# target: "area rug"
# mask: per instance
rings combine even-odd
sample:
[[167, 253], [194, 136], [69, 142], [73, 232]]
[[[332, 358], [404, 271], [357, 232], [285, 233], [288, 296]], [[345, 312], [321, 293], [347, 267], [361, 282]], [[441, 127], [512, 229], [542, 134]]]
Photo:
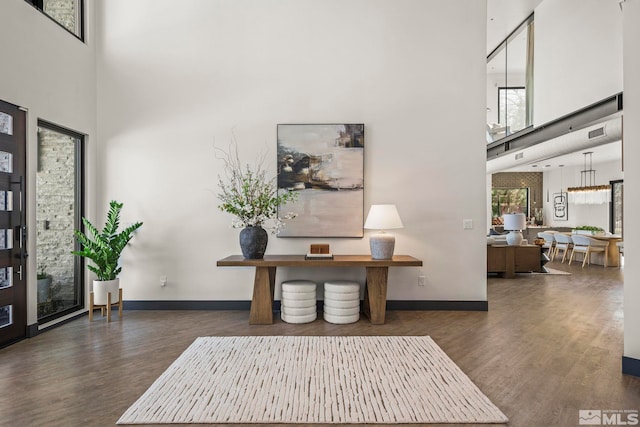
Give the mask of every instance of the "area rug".
[[199, 337], [181, 355], [119, 419], [118, 424], [220, 423], [505, 423], [509, 420], [472, 382], [428, 336], [398, 337], [353, 337], [258, 336], [254, 337]]
[[547, 271], [543, 272], [532, 272], [532, 274], [536, 274], [555, 275], [571, 275], [571, 273], [569, 272], [564, 271], [552, 268], [546, 266], [543, 268]]

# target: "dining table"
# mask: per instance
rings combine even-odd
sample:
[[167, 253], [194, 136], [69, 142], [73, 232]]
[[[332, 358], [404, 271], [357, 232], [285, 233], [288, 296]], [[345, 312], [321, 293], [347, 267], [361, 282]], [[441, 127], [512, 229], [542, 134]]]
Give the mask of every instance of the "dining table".
[[[585, 235], [588, 237], [594, 238], [594, 239], [608, 242], [607, 248], [606, 252], [602, 253], [595, 252], [591, 254], [591, 264], [604, 265], [608, 267], [620, 267], [620, 252], [617, 243], [623, 240], [621, 234], [596, 234], [594, 235]], [[581, 253], [577, 253], [573, 260], [582, 261], [584, 255]], [[576, 233], [564, 232], [562, 233], [571, 236]], [[605, 262], [605, 255], [606, 257], [606, 265]]]

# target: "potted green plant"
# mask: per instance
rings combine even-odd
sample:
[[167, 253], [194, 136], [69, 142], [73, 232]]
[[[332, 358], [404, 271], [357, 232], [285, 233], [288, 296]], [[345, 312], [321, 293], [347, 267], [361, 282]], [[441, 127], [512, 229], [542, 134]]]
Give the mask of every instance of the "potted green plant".
[[221, 202], [219, 209], [237, 217], [232, 223], [233, 228], [242, 228], [239, 238], [243, 257], [247, 259], [259, 259], [263, 258], [268, 241], [267, 227], [274, 235], [278, 233], [284, 224], [283, 219], [293, 219], [295, 214], [289, 213], [280, 218], [277, 214], [278, 206], [295, 199], [296, 193], [286, 190], [278, 193], [276, 185], [276, 178], [269, 179], [263, 166], [264, 160], [264, 154], [260, 157], [253, 168], [248, 164], [243, 166], [238, 156], [237, 146], [234, 142], [229, 152], [216, 148], [218, 158], [224, 161], [225, 167], [224, 172], [225, 180], [219, 174], [218, 179], [219, 192], [218, 197]]
[[78, 230], [74, 232], [75, 237], [81, 246], [81, 250], [71, 252], [75, 255], [85, 257], [93, 263], [88, 265], [88, 269], [97, 275], [97, 279], [93, 283], [94, 305], [106, 305], [108, 301], [108, 294], [111, 293], [111, 305], [119, 301], [119, 282], [118, 275], [122, 269], [118, 262], [123, 250], [131, 239], [135, 231], [142, 226], [143, 222], [137, 222], [119, 231], [120, 215], [123, 204], [114, 200], [110, 202], [110, 206], [105, 225], [100, 232], [90, 221], [83, 217], [82, 221], [88, 234]]
[[573, 229], [573, 233], [575, 234], [596, 235], [604, 234], [604, 229], [600, 227], [583, 225], [584, 226], [578, 226]]
[[38, 303], [46, 302], [49, 298], [50, 288], [51, 288], [52, 278], [46, 271], [46, 265], [41, 265], [37, 273], [37, 287]]

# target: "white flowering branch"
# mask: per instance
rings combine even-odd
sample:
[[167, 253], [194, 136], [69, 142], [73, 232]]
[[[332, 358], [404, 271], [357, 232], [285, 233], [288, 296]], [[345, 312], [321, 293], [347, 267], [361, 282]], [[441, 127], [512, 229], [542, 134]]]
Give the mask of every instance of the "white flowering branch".
[[234, 137], [228, 152], [214, 146], [216, 157], [224, 162], [224, 179], [218, 174], [218, 183], [219, 191], [218, 198], [221, 202], [219, 209], [237, 217], [232, 223], [233, 228], [260, 226], [269, 230], [274, 234], [278, 234], [284, 225], [283, 219], [294, 219], [297, 214], [289, 213], [281, 218], [277, 216], [278, 206], [295, 199], [298, 194], [285, 190], [279, 194], [276, 185], [276, 178], [268, 179], [264, 166], [265, 154], [261, 153], [252, 169], [248, 164], [243, 167], [239, 157], [237, 145]]

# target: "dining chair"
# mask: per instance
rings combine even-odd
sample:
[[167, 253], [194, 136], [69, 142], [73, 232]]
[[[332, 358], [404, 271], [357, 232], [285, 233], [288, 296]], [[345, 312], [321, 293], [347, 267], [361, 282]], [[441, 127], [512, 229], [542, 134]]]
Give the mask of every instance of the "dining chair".
[[624, 254], [624, 241], [618, 241], [616, 244], [617, 248], [618, 246], [619, 254], [619, 266], [622, 267], [622, 258]]
[[553, 234], [553, 235], [555, 242], [555, 251], [551, 260], [552, 262], [559, 253], [559, 251], [563, 251], [561, 263], [563, 263], [569, 254], [569, 261], [573, 254], [573, 250], [574, 244], [571, 236], [560, 233]]
[[590, 264], [590, 254], [596, 252], [604, 252], [604, 267], [607, 267], [608, 249], [608, 241], [599, 240], [583, 235], [576, 235], [571, 236], [574, 246], [569, 262], [569, 266], [576, 252], [584, 253], [584, 259], [582, 265], [584, 268], [585, 263]]
[[548, 249], [548, 256], [551, 261], [555, 255], [556, 245], [556, 241], [554, 237], [554, 233], [543, 232], [539, 232], [536, 236], [545, 240], [545, 243], [540, 247]]

